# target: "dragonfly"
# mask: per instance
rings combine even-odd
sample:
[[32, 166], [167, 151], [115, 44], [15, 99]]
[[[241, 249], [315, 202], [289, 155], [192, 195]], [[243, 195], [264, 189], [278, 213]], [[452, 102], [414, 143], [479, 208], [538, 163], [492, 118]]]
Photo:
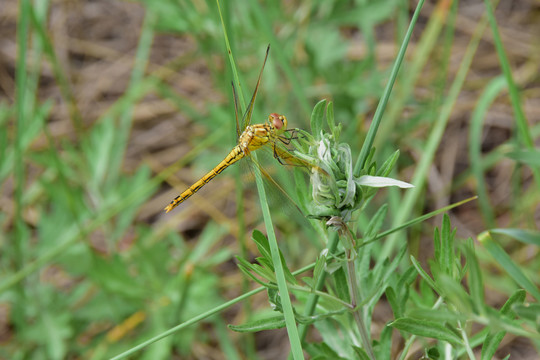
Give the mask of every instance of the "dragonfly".
[[[275, 113], [269, 114], [265, 122], [261, 124], [251, 124], [251, 118], [256, 97], [261, 81], [262, 74], [269, 54], [270, 46], [268, 46], [263, 64], [259, 74], [257, 83], [248, 107], [245, 112], [242, 119], [242, 126], [240, 126], [238, 114], [238, 102], [234, 84], [232, 85], [235, 108], [238, 143], [221, 162], [187, 189], [171, 201], [164, 209], [167, 213], [189, 198], [227, 168], [245, 157], [250, 157], [251, 152], [263, 147], [271, 147], [274, 156], [281, 164], [298, 165], [294, 163], [301, 160], [295, 158], [283, 145], [289, 145], [291, 140], [295, 138], [295, 133], [297, 129], [288, 129], [287, 118], [283, 115]], [[255, 165], [268, 177], [270, 176], [257, 164]], [[273, 183], [277, 184], [270, 178]]]

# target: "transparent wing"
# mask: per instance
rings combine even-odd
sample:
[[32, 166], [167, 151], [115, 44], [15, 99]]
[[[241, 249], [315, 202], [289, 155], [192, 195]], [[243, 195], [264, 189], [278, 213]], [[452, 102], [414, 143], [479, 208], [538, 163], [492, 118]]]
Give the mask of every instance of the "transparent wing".
[[255, 101], [261, 81], [263, 71], [269, 54], [270, 49], [270, 45], [268, 45], [266, 52], [265, 58], [261, 69], [259, 74], [257, 83], [255, 89], [248, 107], [247, 108], [242, 120], [242, 127], [240, 128], [242, 131], [249, 125], [250, 125]]
[[[250, 164], [248, 166], [253, 177], [253, 170], [250, 168], [257, 167], [261, 173], [270, 198], [273, 199], [273, 202], [285, 208], [289, 207], [296, 208], [299, 213], [300, 214], [304, 215], [303, 211], [298, 207], [297, 203], [278, 181], [275, 180], [273, 176], [270, 175], [270, 170], [267, 170], [256, 161], [254, 160], [252, 156], [248, 156], [249, 160], [245, 162]], [[268, 162], [273, 156], [273, 152], [269, 146], [266, 146], [256, 151], [260, 154], [262, 158], [266, 158], [264, 162]], [[272, 165], [268, 168], [276, 170], [276, 167], [283, 167], [274, 160]], [[289, 180], [292, 180], [292, 171], [291, 171], [291, 176]]]

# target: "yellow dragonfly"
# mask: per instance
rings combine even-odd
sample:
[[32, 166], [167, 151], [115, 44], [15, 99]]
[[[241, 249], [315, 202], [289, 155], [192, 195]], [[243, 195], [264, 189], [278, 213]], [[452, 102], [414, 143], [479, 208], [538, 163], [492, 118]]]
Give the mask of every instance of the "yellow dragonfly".
[[[235, 107], [238, 143], [222, 161], [204, 176], [170, 202], [170, 204], [164, 209], [167, 213], [197, 192], [205, 185], [231, 165], [243, 158], [249, 156], [250, 152], [258, 149], [264, 146], [271, 146], [273, 152], [273, 156], [282, 164], [284, 159], [290, 164], [295, 164], [296, 158], [285, 149], [280, 147], [282, 142], [282, 144], [289, 145], [294, 136], [295, 129], [287, 129], [287, 120], [285, 116], [275, 113], [271, 113], [268, 117], [265, 123], [251, 125], [251, 119], [255, 100], [261, 80], [262, 75], [271, 46], [268, 46], [263, 64], [259, 74], [257, 83], [249, 105], [244, 114], [241, 127], [238, 120], [238, 109], [236, 92], [233, 83], [233, 90]], [[262, 172], [266, 173], [262, 168]]]

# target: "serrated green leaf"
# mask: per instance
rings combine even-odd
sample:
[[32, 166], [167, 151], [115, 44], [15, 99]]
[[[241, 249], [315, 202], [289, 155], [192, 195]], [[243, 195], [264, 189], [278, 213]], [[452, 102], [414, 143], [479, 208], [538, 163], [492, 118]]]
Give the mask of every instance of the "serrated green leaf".
[[268, 259], [264, 257], [257, 257], [256, 260], [263, 268], [271, 272], [272, 273], [274, 273], [274, 267], [272, 262]]
[[255, 243], [259, 251], [263, 257], [267, 259], [271, 262], [271, 258], [272, 259], [269, 246], [268, 241], [266, 237], [263, 233], [258, 230], [254, 230], [252, 234], [252, 239]]
[[[263, 256], [262, 258], [257, 258], [257, 261], [265, 268], [269, 270], [273, 273], [271, 277], [275, 277], [274, 272], [275, 272], [267, 238], [258, 230], [254, 230], [252, 234], [252, 238], [256, 245], [259, 250]], [[290, 270], [286, 265], [282, 252], [279, 249], [279, 254], [282, 264], [284, 264], [283, 268], [286, 281], [292, 284], [297, 284], [296, 278], [292, 274]]]
[[245, 267], [241, 264], [238, 264], [238, 266], [241, 272], [242, 272], [247, 276], [253, 280], [261, 285], [266, 287], [268, 284], [265, 283], [259, 279], [254, 275]]
[[467, 259], [467, 263], [469, 266], [468, 276], [469, 284], [469, 291], [471, 295], [472, 300], [475, 305], [476, 310], [481, 316], [484, 312], [485, 301], [484, 296], [484, 289], [481, 271], [474, 249], [470, 245], [466, 245], [465, 248]]
[[278, 290], [277, 285], [274, 287], [267, 287], [268, 300], [271, 305], [273, 309], [273, 310], [278, 312], [283, 313], [283, 308], [281, 302], [281, 298]]
[[400, 318], [390, 323], [389, 325], [399, 330], [407, 332], [415, 335], [439, 340], [449, 342], [456, 345], [460, 345], [462, 342], [460, 338], [453, 332], [439, 323], [435, 322], [420, 320], [409, 318]]
[[275, 282], [275, 277], [273, 272], [268, 269], [258, 265], [249, 263], [248, 261], [239, 257], [236, 257], [239, 262], [238, 266], [244, 273], [253, 279], [257, 282], [264, 286], [268, 285], [266, 284], [255, 276], [252, 272], [258, 275], [269, 282]]
[[455, 252], [454, 245], [454, 235], [451, 228], [450, 219], [448, 215], [444, 213], [440, 235], [441, 245], [440, 252], [439, 265], [443, 273], [447, 274], [448, 276], [453, 277], [454, 273]]

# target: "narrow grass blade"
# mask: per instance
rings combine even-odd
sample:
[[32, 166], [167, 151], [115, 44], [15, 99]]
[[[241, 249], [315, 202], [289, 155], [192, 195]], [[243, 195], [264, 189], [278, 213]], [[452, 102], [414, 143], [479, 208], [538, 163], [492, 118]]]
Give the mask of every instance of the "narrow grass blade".
[[511, 228], [506, 229], [491, 229], [490, 232], [495, 234], [499, 234], [506, 235], [527, 244], [531, 244], [540, 247], [540, 232], [538, 231], [523, 229]]
[[511, 258], [498, 243], [493, 240], [490, 231], [486, 231], [477, 236], [479, 241], [488, 251], [494, 259], [496, 263], [505, 269], [505, 270], [516, 282], [528, 292], [538, 301], [540, 301], [540, 292], [538, 288], [525, 274], [521, 269]]
[[382, 119], [382, 116], [385, 110], [395, 81], [413, 31], [415, 25], [424, 2], [424, 0], [420, 0], [418, 3], [410, 23], [409, 28], [403, 41], [393, 66], [388, 82], [375, 112], [373, 120], [367, 134], [356, 164], [353, 172], [358, 175], [359, 172], [363, 167], [374, 143], [375, 137]]

